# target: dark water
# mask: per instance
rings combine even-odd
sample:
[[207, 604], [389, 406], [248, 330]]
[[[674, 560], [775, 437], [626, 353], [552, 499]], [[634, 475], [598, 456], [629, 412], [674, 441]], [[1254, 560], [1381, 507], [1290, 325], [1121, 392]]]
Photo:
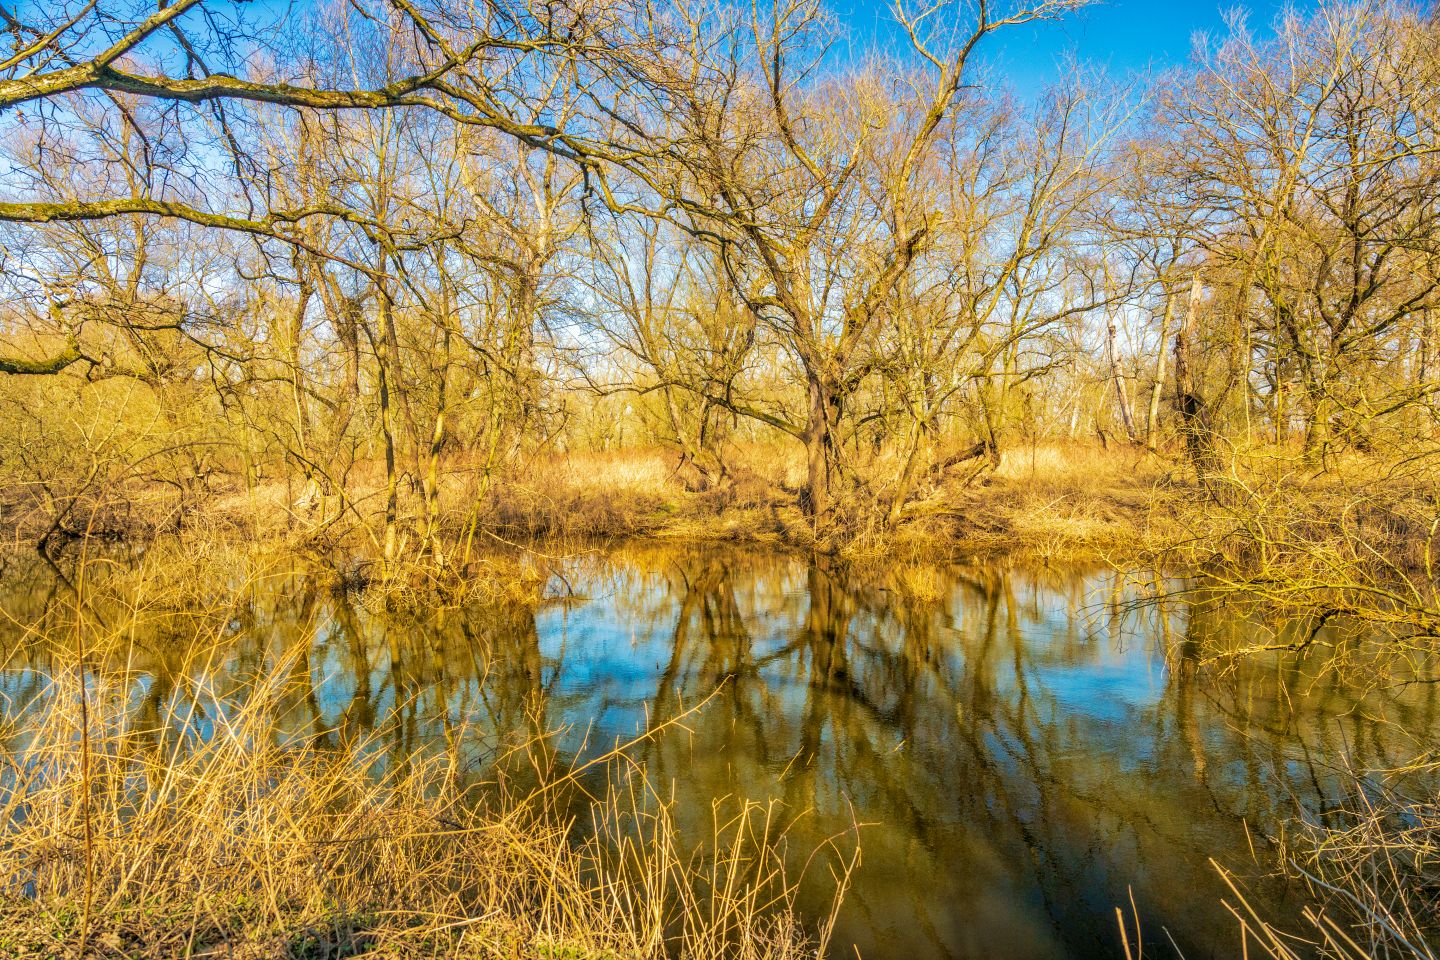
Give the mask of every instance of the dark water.
[[[1323, 810], [1345, 785], [1339, 767], [1379, 768], [1408, 760], [1416, 742], [1438, 733], [1435, 684], [1359, 690], [1313, 662], [1270, 655], [1227, 670], [1200, 663], [1199, 650], [1265, 635], [1217, 610], [1131, 604], [1141, 593], [1110, 572], [986, 566], [894, 566], [858, 573], [759, 550], [644, 549], [566, 563], [548, 589], [572, 597], [534, 612], [460, 609], [397, 622], [297, 571], [267, 581], [229, 625], [223, 657], [205, 674], [216, 699], [283, 662], [296, 682], [286, 723], [298, 735], [379, 730], [396, 754], [425, 750], [465, 729], [492, 748], [554, 730], [560, 753], [582, 756], [702, 705], [637, 751], [653, 778], [674, 782], [682, 819], [706, 824], [715, 797], [779, 798], [797, 818], [790, 849], [807, 852], [859, 822], [863, 857], [836, 931], [836, 955], [921, 960], [956, 957], [1058, 958], [1120, 956], [1115, 907], [1135, 905], [1146, 934], [1146, 956], [1237, 956], [1240, 937], [1211, 857], [1247, 878], [1256, 905], [1284, 920], [1296, 913], [1299, 893], [1273, 877], [1273, 835], [1298, 809]], [[155, 717], [197, 679], [167, 640], [167, 620], [158, 618], [131, 658], [136, 716]], [[45, 666], [12, 654], [1, 683], [13, 710], [43, 689]], [[801, 902], [817, 912], [826, 904], [831, 882], [822, 862], [811, 864]]]

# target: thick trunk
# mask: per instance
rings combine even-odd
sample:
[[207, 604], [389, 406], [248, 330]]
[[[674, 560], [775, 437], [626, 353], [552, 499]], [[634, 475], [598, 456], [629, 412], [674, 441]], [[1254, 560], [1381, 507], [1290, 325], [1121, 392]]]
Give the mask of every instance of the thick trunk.
[[810, 410], [805, 439], [807, 452], [807, 479], [805, 509], [818, 528], [828, 517], [832, 507], [832, 492], [836, 463], [836, 452], [834, 431], [839, 409], [839, 403], [833, 386], [812, 371], [808, 378]]
[[419, 427], [404, 369], [393, 303], [388, 303], [382, 311], [383, 328], [382, 332], [389, 363], [389, 391], [392, 408], [399, 411], [408, 443], [408, 467], [412, 489], [422, 472], [422, 432]]
[[999, 431], [997, 421], [996, 406], [1003, 406], [1005, 398], [1003, 388], [999, 404], [992, 401], [989, 396], [988, 381], [980, 386], [978, 393], [981, 402], [982, 424], [984, 434], [981, 442], [984, 446], [984, 451], [991, 469], [998, 469], [1002, 459]]
[[1208, 431], [1208, 413], [1206, 405], [1197, 390], [1193, 371], [1192, 341], [1199, 301], [1199, 282], [1197, 277], [1192, 283], [1186, 318], [1176, 335], [1174, 348], [1176, 396], [1176, 404], [1189, 456], [1198, 474], [1202, 479], [1211, 472], [1210, 439]]
[[1275, 383], [1272, 398], [1273, 439], [1277, 449], [1283, 449], [1288, 440], [1288, 411], [1285, 387], [1284, 372], [1278, 362], [1276, 366]]
[[394, 410], [395, 388], [395, 367], [398, 360], [394, 316], [394, 305], [383, 278], [388, 259], [384, 249], [377, 244], [376, 251], [379, 278], [376, 289], [380, 328], [378, 335], [370, 337], [376, 360], [379, 413], [385, 463], [383, 553], [384, 578], [388, 580], [393, 574], [393, 565], [398, 555], [398, 495], [399, 481]]
[[[675, 389], [667, 386], [662, 392], [673, 438], [680, 451], [680, 460], [676, 470], [682, 483], [693, 491], [702, 491], [714, 488], [723, 476], [723, 463], [717, 471], [711, 461], [707, 432], [711, 409], [709, 402], [703, 402], [698, 425], [691, 431], [677, 401]], [[693, 467], [694, 474], [687, 473], [685, 467]]]
[[290, 368], [293, 405], [295, 409], [297, 442], [302, 460], [302, 469], [308, 481], [313, 475], [313, 454], [311, 448], [312, 427], [309, 412], [308, 389], [305, 376], [302, 340], [304, 333], [304, 321], [312, 295], [312, 290], [308, 282], [302, 282], [290, 326], [286, 333], [286, 361]]
[[1323, 463], [1325, 452], [1329, 442], [1329, 421], [1323, 398], [1317, 396], [1318, 391], [1308, 382], [1304, 385], [1307, 402], [1306, 423], [1302, 456], [1305, 463], [1315, 465]]
[[1428, 388], [1432, 377], [1433, 357], [1432, 353], [1435, 336], [1433, 310], [1427, 307], [1423, 312], [1422, 327], [1417, 349], [1418, 366], [1416, 378], [1417, 388], [1422, 392]]
[[1297, 365], [1301, 406], [1304, 418], [1304, 428], [1302, 457], [1307, 464], [1321, 463], [1329, 440], [1329, 413], [1328, 392], [1322, 384], [1314, 362], [1303, 360]]
[[361, 366], [358, 305], [347, 302], [343, 313], [344, 321], [341, 325], [340, 334], [344, 350], [343, 395], [348, 415], [360, 396], [360, 370]]
[[436, 404], [425, 475], [422, 487], [426, 518], [425, 547], [439, 566], [445, 562], [438, 543], [439, 520], [439, 479], [441, 454], [446, 440], [448, 403], [448, 385], [451, 345], [451, 336], [447, 320], [442, 336], [442, 355], [443, 359], [438, 378]]
[[1420, 423], [1417, 428], [1433, 436], [1435, 432], [1435, 419], [1427, 414], [1434, 408], [1431, 391], [1435, 364], [1433, 355], [1435, 338], [1434, 313], [1433, 308], [1426, 308], [1423, 315], [1423, 322], [1418, 353], [1419, 359], [1417, 374], [1417, 396], [1423, 398]]
[[540, 411], [540, 377], [536, 358], [535, 333], [539, 315], [539, 278], [534, 267], [521, 272], [516, 293], [516, 317], [519, 355], [516, 361], [516, 383], [519, 424], [523, 429], [529, 427]]

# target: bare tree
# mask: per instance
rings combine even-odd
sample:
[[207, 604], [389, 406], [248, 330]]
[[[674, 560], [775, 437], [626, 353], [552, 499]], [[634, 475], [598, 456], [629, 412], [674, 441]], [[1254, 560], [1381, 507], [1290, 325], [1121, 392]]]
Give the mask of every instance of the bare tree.
[[649, 108], [641, 114], [666, 121], [662, 127], [642, 130], [664, 166], [649, 172], [645, 183], [696, 232], [719, 246], [732, 288], [763, 327], [797, 363], [805, 396], [803, 409], [787, 416], [734, 405], [735, 412], [758, 418], [805, 443], [808, 475], [803, 504], [819, 529], [829, 521], [833, 488], [844, 469], [839, 440], [849, 401], [873, 367], [870, 348], [892, 293], [930, 241], [933, 223], [919, 196], [926, 161], [964, 89], [967, 65], [979, 42], [997, 29], [1059, 14], [1080, 4], [1064, 0], [997, 11], [985, 0], [969, 8], [969, 26], [955, 30], [950, 5], [896, 9], [918, 68], [879, 64], [846, 77], [827, 76], [818, 68], [829, 38], [823, 9], [812, 0], [785, 0], [747, 22], [690, 14], [691, 38], [684, 60], [659, 62], [648, 72]]

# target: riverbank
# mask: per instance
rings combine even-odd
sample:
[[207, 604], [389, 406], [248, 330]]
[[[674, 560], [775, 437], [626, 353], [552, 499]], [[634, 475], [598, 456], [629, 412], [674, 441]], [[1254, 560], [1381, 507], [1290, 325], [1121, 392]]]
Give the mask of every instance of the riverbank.
[[[995, 467], [981, 462], [924, 484], [897, 520], [887, 518], [887, 490], [860, 477], [820, 534], [799, 506], [805, 466], [793, 447], [749, 446], [731, 450], [724, 475], [705, 482], [670, 451], [648, 449], [546, 455], [514, 466], [503, 476], [480, 481], [455, 462], [446, 467], [450, 480], [439, 488], [434, 524], [447, 543], [447, 559], [508, 545], [620, 543], [630, 541], [756, 543], [847, 557], [1019, 557], [1044, 563], [1106, 563], [1118, 567], [1160, 565], [1189, 570], [1214, 562], [1253, 564], [1259, 542], [1351, 543], [1353, 560], [1363, 560], [1378, 548], [1396, 570], [1423, 570], [1436, 512], [1437, 477], [1427, 461], [1401, 465], [1357, 457], [1328, 464], [1324, 473], [1307, 467], [1296, 451], [1259, 449], [1240, 454], [1202, 483], [1182, 455], [1126, 445], [1050, 444], [1010, 448]], [[377, 546], [379, 478], [361, 470], [348, 497], [306, 501], [294, 482], [215, 491], [182, 524], [192, 535], [285, 543]], [[417, 526], [422, 505], [411, 495], [399, 497], [401, 528]], [[875, 477], [893, 472], [883, 463], [874, 466]]]
[[[799, 505], [805, 467], [792, 447], [748, 446], [729, 451], [724, 474], [704, 480], [670, 451], [649, 448], [600, 453], [547, 454], [510, 466], [502, 476], [480, 477], [458, 460], [447, 463], [435, 497], [434, 528], [446, 542], [450, 558], [507, 543], [587, 543], [644, 540], [775, 544], [842, 555], [979, 555], [1009, 552], [1054, 562], [1136, 560], [1176, 541], [1187, 505], [1202, 493], [1181, 462], [1136, 448], [1052, 444], [1013, 449], [994, 468], [979, 461], [922, 485], [899, 518], [889, 518], [885, 486], [860, 477], [820, 536]], [[141, 542], [178, 531], [188, 539], [377, 547], [384, 495], [378, 464], [362, 464], [351, 471], [345, 493], [316, 491], [299, 480], [214, 481], [210, 488], [177, 497], [173, 488], [127, 487], [98, 500], [74, 504], [57, 524], [55, 502], [14, 497], [0, 512], [14, 542], [34, 541], [51, 531], [54, 543], [80, 538]], [[418, 487], [408, 482], [397, 491], [398, 527], [412, 532], [428, 523]], [[406, 534], [400, 552], [414, 552], [416, 534]], [[889, 465], [877, 464], [874, 476], [886, 475]]]
[[805, 469], [794, 446], [742, 446], [726, 451], [724, 472], [704, 475], [669, 452], [652, 448], [542, 455], [509, 466], [502, 476], [478, 476], [459, 459], [446, 462], [442, 482], [428, 499], [409, 484], [397, 491], [392, 560], [386, 564], [382, 474], [376, 463], [357, 466], [344, 493], [262, 478], [243, 487], [221, 482], [181, 499], [148, 486], [120, 489], [109, 499], [71, 508], [62, 524], [38, 502], [13, 497], [0, 512], [14, 545], [22, 550], [49, 530], [49, 552], [94, 553], [96, 541], [128, 550], [162, 549], [172, 570], [190, 570], [196, 584], [214, 583], [234, 551], [320, 560], [345, 586], [380, 586], [397, 605], [460, 604], [476, 598], [536, 601], [557, 560], [631, 544], [752, 544], [862, 564], [998, 559], [1044, 564], [1092, 564], [1193, 576], [1208, 595], [1278, 619], [1351, 620], [1406, 635], [1440, 636], [1440, 582], [1433, 573], [1440, 479], [1428, 459], [1394, 463], [1356, 455], [1312, 469], [1298, 451], [1261, 448], [1234, 452], [1201, 481], [1182, 456], [1128, 445], [1050, 444], [1011, 447], [996, 465], [981, 461], [917, 485], [916, 496], [893, 521], [878, 477], [894, 475], [893, 464], [873, 463], [820, 529], [800, 508]]

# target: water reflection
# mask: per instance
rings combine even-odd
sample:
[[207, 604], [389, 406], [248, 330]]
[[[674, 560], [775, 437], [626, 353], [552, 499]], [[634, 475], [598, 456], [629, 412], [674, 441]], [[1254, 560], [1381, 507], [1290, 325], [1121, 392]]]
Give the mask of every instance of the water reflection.
[[[1292, 891], [1263, 875], [1272, 859], [1266, 841], [1297, 801], [1318, 810], [1339, 790], [1341, 758], [1361, 767], [1394, 765], [1414, 751], [1398, 730], [1423, 738], [1437, 732], [1435, 683], [1360, 694], [1310, 662], [1277, 656], [1217, 674], [1186, 653], [1203, 639], [1248, 629], [1212, 609], [1129, 605], [1134, 593], [1110, 573], [991, 567], [899, 568], [864, 574], [755, 550], [649, 549], [575, 562], [564, 577], [581, 598], [540, 608], [445, 611], [416, 620], [380, 615], [297, 566], [250, 591], [203, 658], [178, 643], [187, 628], [170, 615], [147, 617], [123, 653], [136, 721], [153, 730], [177, 699], [189, 698], [202, 719], [279, 664], [290, 674], [285, 727], [294, 734], [332, 740], [377, 730], [395, 757], [445, 747], [472, 750], [478, 763], [548, 731], [562, 757], [583, 756], [672, 718], [682, 721], [636, 749], [654, 778], [674, 782], [691, 829], [708, 832], [712, 797], [782, 798], [798, 819], [791, 848], [805, 852], [859, 822], [864, 859], [837, 930], [838, 954], [882, 958], [1117, 956], [1115, 908], [1134, 897], [1154, 955], [1231, 956], [1239, 945], [1210, 857], [1252, 875], [1258, 902], [1283, 913]], [[45, 649], [17, 634], [10, 643], [0, 690], [17, 712], [41, 695], [53, 666]], [[32, 573], [9, 582], [5, 603], [16, 625], [42, 622], [64, 591]], [[818, 909], [830, 885], [823, 864], [811, 864], [805, 897]]]

